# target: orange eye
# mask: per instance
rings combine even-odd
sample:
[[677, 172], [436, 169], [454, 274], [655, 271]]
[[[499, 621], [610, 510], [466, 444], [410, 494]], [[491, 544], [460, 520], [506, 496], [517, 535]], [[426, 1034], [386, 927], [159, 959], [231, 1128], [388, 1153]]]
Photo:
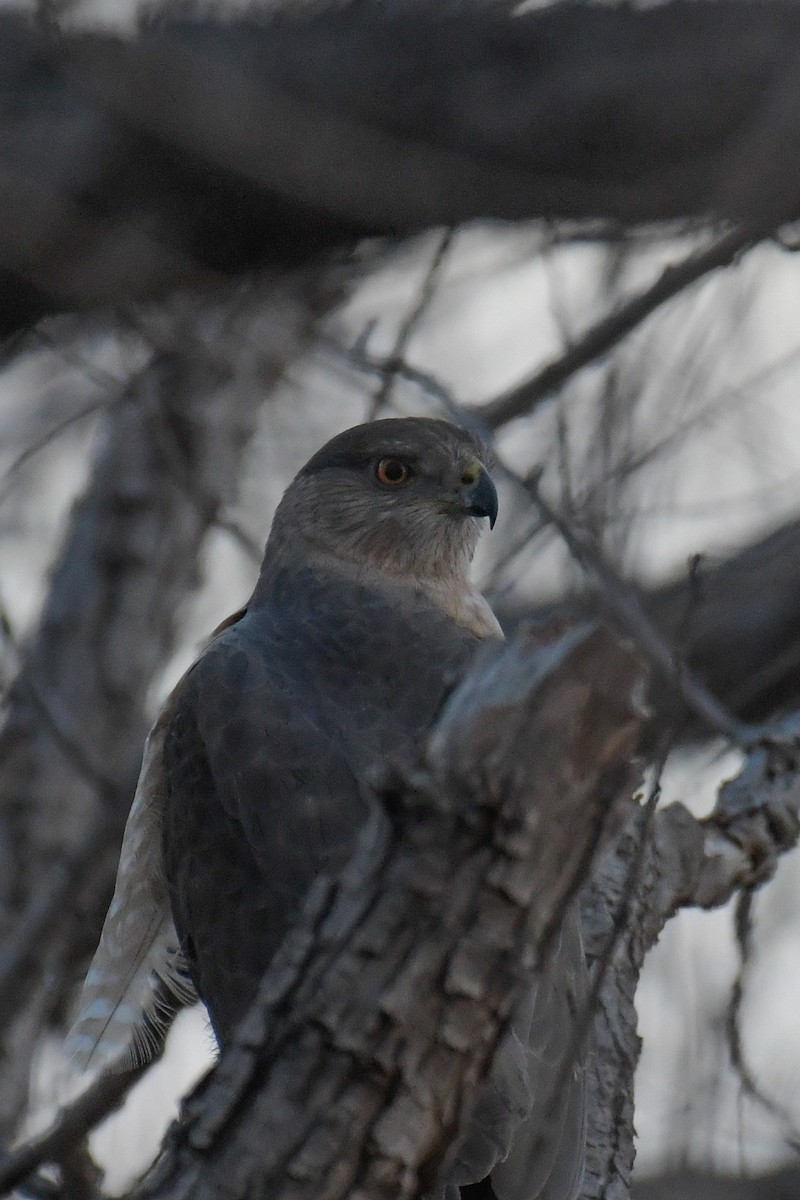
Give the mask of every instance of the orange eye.
[[383, 484], [393, 486], [404, 484], [410, 478], [410, 471], [407, 464], [396, 458], [384, 458], [378, 464], [376, 472], [378, 480]]

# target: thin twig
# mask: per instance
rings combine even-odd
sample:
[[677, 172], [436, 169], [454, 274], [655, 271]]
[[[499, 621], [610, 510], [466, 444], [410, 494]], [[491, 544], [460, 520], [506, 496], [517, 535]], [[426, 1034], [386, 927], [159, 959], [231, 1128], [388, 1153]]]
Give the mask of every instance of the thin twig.
[[15, 476], [33, 457], [44, 449], [69, 428], [96, 414], [103, 409], [111, 406], [116, 399], [105, 396], [98, 400], [91, 402], [54, 423], [38, 437], [31, 440], [15, 457], [6, 468], [0, 481], [0, 504], [6, 499], [13, 487]]
[[126, 377], [122, 377], [109, 370], [98, 365], [79, 349], [75, 349], [72, 343], [56, 337], [46, 328], [39, 326], [32, 331], [32, 337], [51, 353], [59, 358], [68, 366], [76, 369], [96, 386], [107, 391], [119, 392], [128, 387], [130, 380]]
[[[462, 404], [455, 397], [451, 389], [431, 371], [412, 366], [406, 360], [399, 360], [390, 364], [393, 374], [418, 388], [441, 407], [448, 417], [473, 433], [484, 443], [488, 451], [492, 452], [492, 434], [483, 421], [480, 410]], [[348, 347], [343, 347], [339, 341], [323, 332], [320, 336], [320, 343], [344, 359], [348, 366], [363, 373], [384, 376], [388, 367], [387, 360], [367, 354], [361, 340]], [[498, 463], [498, 469], [506, 470]]]
[[[117, 782], [105, 773], [92, 759], [73, 726], [69, 715], [52, 695], [48, 695], [35, 678], [35, 664], [29, 659], [17, 675], [16, 686], [25, 690], [56, 744], [70, 763], [96, 790], [104, 801], [111, 801], [117, 794]], [[0, 634], [19, 662], [21, 654], [8, 613], [4, 606], [0, 605]]]
[[479, 585], [481, 591], [487, 593], [487, 599], [497, 598], [500, 593], [502, 576], [523, 553], [531, 548], [536, 539], [546, 532], [552, 535], [552, 529], [540, 516], [531, 514], [531, 519], [527, 522], [520, 519], [519, 523], [522, 527], [511, 537], [502, 551], [492, 559], [491, 568], [481, 579]]
[[76, 846], [61, 855], [48, 869], [47, 885], [37, 891], [16, 921], [13, 930], [4, 941], [0, 953], [0, 1014], [4, 1013], [9, 999], [19, 986], [21, 973], [31, 958], [40, 954], [42, 944], [59, 918], [70, 912], [68, 904], [76, 886], [88, 869], [96, 864], [99, 855], [108, 844], [116, 827], [105, 807], [97, 812], [81, 840]]
[[87, 357], [62, 344], [45, 330], [38, 328], [32, 331], [32, 336], [49, 350], [60, 357], [70, 366], [79, 370], [96, 386], [106, 391], [104, 395], [56, 422], [37, 438], [28, 443], [4, 471], [0, 488], [0, 502], [4, 501], [10, 491], [15, 474], [34, 456], [46, 447], [70, 427], [105, 409], [109, 410], [125, 399], [134, 382], [149, 368], [149, 361], [129, 376], [121, 377], [95, 364]]
[[752, 924], [754, 888], [746, 888], [739, 895], [735, 908], [736, 940], [740, 957], [739, 968], [731, 990], [731, 997], [726, 1016], [727, 1043], [732, 1065], [746, 1095], [783, 1124], [787, 1143], [795, 1150], [800, 1150], [800, 1133], [797, 1129], [788, 1110], [761, 1090], [745, 1058], [741, 1027], [741, 1012], [744, 999], [745, 979], [748, 965], [752, 956], [753, 928]]
[[432, 373], [423, 369], [412, 366], [404, 360], [397, 360], [390, 363], [384, 358], [370, 355], [364, 350], [361, 340], [350, 346], [344, 348], [336, 338], [323, 334], [319, 337], [322, 344], [344, 358], [348, 365], [363, 373], [384, 377], [390, 367], [394, 376], [412, 384], [440, 403], [448, 410], [462, 414], [471, 411], [462, 409], [455, 400], [447, 386]]
[[635, 640], [650, 661], [674, 683], [688, 707], [712, 727], [746, 750], [764, 739], [764, 730], [739, 721], [714, 697], [702, 683], [679, 662], [674, 649], [648, 617], [636, 589], [621, 578], [605, 559], [596, 543], [570, 525], [544, 497], [539, 486], [540, 472], [535, 472], [520, 481], [534, 500], [543, 516], [556, 527], [576, 561], [596, 578], [602, 589], [602, 597], [609, 610]]
[[131, 1069], [113, 1069], [104, 1073], [74, 1101], [62, 1108], [54, 1122], [46, 1133], [20, 1146], [8, 1154], [0, 1163], [0, 1194], [6, 1194], [22, 1182], [42, 1164], [57, 1162], [109, 1115], [121, 1106], [129, 1090], [153, 1063]]
[[441, 233], [416, 299], [415, 303], [407, 314], [398, 331], [391, 353], [386, 361], [382, 379], [372, 399], [366, 420], [373, 420], [382, 407], [387, 403], [393, 384], [399, 373], [398, 369], [404, 362], [404, 356], [411, 339], [434, 295], [445, 259], [451, 246], [455, 230], [449, 227]]
[[498, 396], [480, 409], [480, 416], [488, 429], [495, 430], [512, 420], [531, 413], [575, 373], [605, 354], [663, 304], [714, 270], [727, 266], [762, 238], [749, 229], [735, 228], [704, 250], [692, 254], [677, 264], [665, 269], [653, 285], [636, 295], [591, 327], [565, 352], [522, 383]]

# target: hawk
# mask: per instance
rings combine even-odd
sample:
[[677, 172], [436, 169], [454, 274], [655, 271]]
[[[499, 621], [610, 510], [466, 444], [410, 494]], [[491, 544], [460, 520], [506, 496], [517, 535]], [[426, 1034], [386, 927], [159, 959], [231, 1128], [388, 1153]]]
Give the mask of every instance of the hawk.
[[[411, 761], [453, 686], [465, 671], [482, 640], [502, 638], [498, 621], [468, 577], [483, 518], [495, 523], [498, 497], [480, 443], [467, 431], [442, 420], [403, 417], [362, 424], [333, 438], [298, 472], [276, 511], [257, 584], [247, 607], [223, 625], [168, 699], [149, 738], [142, 774], [124, 840], [115, 895], [86, 986], [73, 1042], [84, 1061], [119, 1041], [119, 1029], [132, 1027], [130, 1055], [139, 1062], [153, 1052], [176, 1009], [197, 994], [205, 1003], [218, 1043], [224, 1048], [256, 994], [258, 984], [318, 874], [345, 866], [370, 809], [364, 777], [381, 761]], [[479, 1194], [505, 1200], [573, 1200], [580, 1184], [583, 1156], [583, 1079], [576, 1066], [553, 1114], [536, 1109], [550, 1097], [582, 987], [582, 954], [577, 926], [571, 921], [549, 966], [523, 1000], [439, 1184], [438, 1197], [456, 1200], [476, 1185]]]

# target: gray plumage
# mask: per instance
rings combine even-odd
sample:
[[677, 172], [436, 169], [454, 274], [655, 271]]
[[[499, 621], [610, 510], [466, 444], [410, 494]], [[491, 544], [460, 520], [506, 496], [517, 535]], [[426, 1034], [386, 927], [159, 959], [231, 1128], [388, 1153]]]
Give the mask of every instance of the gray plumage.
[[97, 950], [83, 986], [79, 1014], [67, 1040], [75, 1063], [85, 1069], [110, 1066], [124, 1068], [147, 1063], [160, 1046], [178, 1009], [196, 1002], [198, 997], [186, 969], [173, 922], [163, 864], [162, 829], [164, 803], [163, 738], [172, 710], [173, 693], [147, 738], [139, 780], [124, 833], [114, 893]]
[[[364, 775], [380, 762], [409, 762], [483, 637], [501, 636], [496, 619], [467, 578], [482, 515], [494, 521], [497, 500], [479, 445], [471, 435], [445, 422], [407, 418], [359, 426], [332, 440], [299, 472], [276, 513], [258, 584], [244, 613], [216, 636], [173, 693], [153, 736], [147, 824], [161, 839], [149, 893], [151, 927], [159, 910], [172, 931], [163, 897], [168, 894], [180, 954], [161, 968], [139, 945], [137, 957], [147, 965], [154, 995], [180, 995], [173, 982], [189, 978], [208, 1008], [216, 1035], [223, 1048], [254, 997], [260, 979], [320, 870], [335, 871], [347, 862], [368, 811]], [[582, 954], [576, 925], [566, 927], [560, 948], [520, 1006], [436, 1194], [455, 1200], [461, 1187], [491, 1177], [498, 1200], [573, 1200], [579, 1187], [583, 1156], [583, 1090], [581, 1070], [572, 1071], [570, 1086], [551, 1104], [551, 1094], [583, 985]], [[153, 1031], [160, 1017], [154, 1005], [138, 1026]], [[110, 1001], [94, 993], [91, 1004], [105, 1020]], [[84, 1047], [97, 1029], [83, 1025]], [[118, 883], [118, 897], [137, 890]]]

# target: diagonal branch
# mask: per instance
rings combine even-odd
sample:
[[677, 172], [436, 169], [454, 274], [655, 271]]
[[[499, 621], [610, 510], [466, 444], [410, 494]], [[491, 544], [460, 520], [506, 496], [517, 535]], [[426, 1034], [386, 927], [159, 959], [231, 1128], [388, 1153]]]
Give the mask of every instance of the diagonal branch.
[[539, 477], [534, 474], [519, 482], [530, 494], [543, 517], [557, 529], [575, 560], [598, 581], [605, 609], [635, 640], [648, 659], [673, 685], [686, 703], [687, 707], [709, 725], [739, 745], [750, 746], [764, 737], [765, 730], [749, 726], [732, 716], [701, 682], [684, 667], [676, 651], [647, 614], [636, 589], [621, 578], [607, 561], [593, 539], [574, 528], [544, 497], [539, 486]]
[[46, 1133], [14, 1149], [0, 1159], [0, 1195], [4, 1195], [24, 1182], [37, 1168], [46, 1163], [57, 1163], [70, 1154], [92, 1130], [121, 1106], [130, 1090], [152, 1063], [148, 1063], [146, 1068], [110, 1071], [103, 1074], [73, 1102], [62, 1109]]
[[514, 419], [528, 415], [548, 399], [579, 370], [597, 360], [612, 349], [662, 305], [687, 289], [712, 271], [726, 267], [761, 239], [749, 229], [735, 228], [703, 250], [691, 254], [678, 264], [668, 267], [648, 289], [635, 295], [588, 329], [564, 354], [550, 362], [529, 379], [494, 398], [478, 411], [488, 430], [494, 430]]

